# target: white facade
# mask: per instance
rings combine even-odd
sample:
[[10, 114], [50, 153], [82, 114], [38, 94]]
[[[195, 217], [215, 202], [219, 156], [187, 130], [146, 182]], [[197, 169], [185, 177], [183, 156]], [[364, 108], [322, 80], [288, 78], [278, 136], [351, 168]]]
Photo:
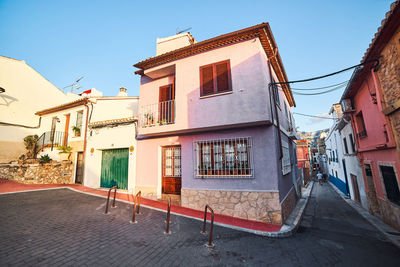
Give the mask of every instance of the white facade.
[[85, 159], [85, 171], [83, 184], [88, 187], [99, 188], [101, 185], [101, 177], [102, 159], [103, 151], [115, 149], [129, 149], [128, 166], [127, 189], [130, 191], [134, 190], [136, 182], [136, 158], [137, 148], [135, 136], [136, 131], [135, 127], [138, 105], [138, 97], [104, 97], [102, 98], [97, 98], [95, 102], [88, 132]]
[[66, 95], [31, 67], [22, 60], [18, 60], [0, 56], [0, 87], [6, 90], [0, 94], [0, 162], [8, 162], [16, 159], [26, 152], [23, 142], [25, 136], [35, 134], [39, 134], [39, 116], [34, 115], [36, 111], [52, 106], [58, 105], [62, 103], [74, 100], [77, 96], [72, 94]]
[[325, 140], [327, 157], [328, 157], [328, 170], [331, 182], [344, 193], [349, 195], [353, 201], [358, 202], [363, 207], [367, 209], [367, 202], [365, 189], [362, 172], [357, 156], [355, 140], [351, 124], [342, 114], [342, 110], [340, 104], [334, 104], [334, 105], [330, 112], [336, 120]]

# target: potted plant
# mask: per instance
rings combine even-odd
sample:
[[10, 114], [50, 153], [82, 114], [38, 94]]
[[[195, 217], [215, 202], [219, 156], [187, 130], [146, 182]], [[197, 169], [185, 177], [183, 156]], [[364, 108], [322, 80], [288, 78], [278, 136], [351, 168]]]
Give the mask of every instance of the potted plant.
[[80, 127], [77, 126], [73, 126], [72, 129], [73, 133], [74, 131], [75, 136], [77, 136], [77, 137], [81, 135], [81, 131]]
[[68, 146], [61, 146], [57, 148], [60, 152], [59, 151], [60, 157], [63, 160], [70, 160], [71, 153], [72, 149], [72, 147]]
[[40, 163], [43, 164], [48, 163], [52, 160], [48, 155], [47, 153], [46, 155], [42, 155], [40, 158]]

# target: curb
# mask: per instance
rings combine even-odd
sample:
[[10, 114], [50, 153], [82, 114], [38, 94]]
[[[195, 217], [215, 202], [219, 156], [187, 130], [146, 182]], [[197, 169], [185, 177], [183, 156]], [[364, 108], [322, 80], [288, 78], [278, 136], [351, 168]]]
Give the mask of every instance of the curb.
[[275, 238], [283, 238], [291, 236], [296, 233], [297, 230], [299, 226], [304, 213], [304, 211], [309, 201], [313, 187], [315, 182], [314, 181], [310, 181], [306, 188], [302, 189], [302, 197], [297, 204], [295, 208], [292, 212], [291, 214], [278, 232], [265, 232], [262, 235]]
[[[395, 245], [399, 248], [400, 248], [400, 232], [388, 225], [376, 217], [372, 215], [366, 210], [357, 205], [354, 201], [350, 199], [345, 195], [338, 189], [329, 181], [330, 186], [342, 197], [342, 199], [346, 201], [348, 205], [349, 205], [354, 209], [365, 219], [372, 225], [380, 232], [389, 240]], [[395, 234], [390, 234], [390, 233], [394, 233]]]

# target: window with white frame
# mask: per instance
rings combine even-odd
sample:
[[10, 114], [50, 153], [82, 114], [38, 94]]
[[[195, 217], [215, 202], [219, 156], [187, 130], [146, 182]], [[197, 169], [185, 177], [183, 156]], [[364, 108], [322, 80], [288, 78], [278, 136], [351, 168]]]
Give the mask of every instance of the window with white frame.
[[225, 177], [251, 177], [253, 174], [251, 156], [251, 137], [246, 137], [244, 138], [225, 139], [194, 142], [195, 161], [195, 170], [196, 176]]
[[282, 163], [282, 171], [283, 175], [284, 175], [288, 174], [291, 170], [290, 156], [289, 147], [289, 143], [283, 140], [282, 141], [282, 150], [283, 154]]

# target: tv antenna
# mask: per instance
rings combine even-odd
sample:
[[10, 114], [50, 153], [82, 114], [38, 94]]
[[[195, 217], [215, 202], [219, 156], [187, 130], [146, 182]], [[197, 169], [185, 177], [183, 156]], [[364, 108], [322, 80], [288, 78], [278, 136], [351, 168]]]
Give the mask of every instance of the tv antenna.
[[192, 29], [192, 27], [187, 28], [182, 30], [179, 30], [179, 26], [176, 30], [176, 34], [180, 34], [181, 33], [186, 32]]
[[78, 89], [82, 88], [77, 86], [79, 81], [83, 79], [85, 77], [83, 76], [81, 77], [76, 79], [75, 82], [70, 85], [63, 88], [63, 93], [66, 87], [67, 88], [71, 87], [71, 93], [75, 93], [76, 94], [77, 89]]

